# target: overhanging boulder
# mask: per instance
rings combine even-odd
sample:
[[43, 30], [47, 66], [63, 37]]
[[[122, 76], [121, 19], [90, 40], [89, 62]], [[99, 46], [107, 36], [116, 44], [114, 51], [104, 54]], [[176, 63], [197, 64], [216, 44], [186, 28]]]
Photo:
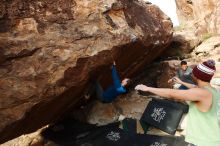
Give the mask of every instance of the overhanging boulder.
[[172, 24], [169, 18], [160, 11], [158, 7], [141, 2], [130, 0], [109, 0], [103, 1], [89, 0], [42, 0], [36, 1], [20, 0], [0, 1], [0, 97], [0, 143], [18, 136], [22, 134], [31, 132], [47, 124], [57, 120], [60, 116], [66, 113], [69, 109], [73, 108], [82, 97], [82, 94], [90, 79], [91, 78], [109, 71], [109, 67], [114, 59], [117, 63], [121, 76], [133, 77], [147, 64], [153, 61], [169, 44], [172, 38]]

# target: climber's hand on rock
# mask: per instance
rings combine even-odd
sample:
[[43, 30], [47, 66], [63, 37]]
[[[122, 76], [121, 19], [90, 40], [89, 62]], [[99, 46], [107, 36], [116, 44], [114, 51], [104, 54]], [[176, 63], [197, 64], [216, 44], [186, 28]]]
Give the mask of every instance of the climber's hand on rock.
[[147, 92], [149, 87], [145, 86], [147, 85], [140, 84], [139, 86], [138, 84], [135, 88], [135, 90], [139, 91], [143, 91]]
[[116, 64], [116, 62], [114, 60], [113, 63], [114, 67]]

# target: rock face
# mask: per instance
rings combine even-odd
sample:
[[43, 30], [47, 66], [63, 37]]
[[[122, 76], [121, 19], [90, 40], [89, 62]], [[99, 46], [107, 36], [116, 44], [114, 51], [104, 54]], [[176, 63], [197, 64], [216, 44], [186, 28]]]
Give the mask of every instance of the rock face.
[[[39, 129], [39, 130], [33, 133], [27, 134], [28, 135], [23, 135], [12, 140], [6, 142], [0, 145], [3, 146], [48, 146], [47, 144], [49, 143], [46, 141], [44, 141], [43, 136], [42, 138], [41, 133], [43, 129]], [[52, 146], [56, 146], [55, 144]]]
[[210, 38], [204, 41], [197, 47], [196, 47], [192, 53], [192, 57], [199, 61], [201, 61], [206, 60], [211, 58], [217, 61], [220, 61], [220, 35], [218, 35], [216, 36], [210, 37]]
[[161, 57], [162, 58], [181, 58], [188, 58], [190, 53], [192, 52], [195, 47], [201, 43], [200, 39], [194, 35], [194, 33], [190, 30], [186, 30], [182, 31], [175, 31], [173, 37], [172, 41], [169, 47], [166, 49]]
[[217, 0], [176, 0], [177, 9], [177, 13], [180, 23], [180, 25], [175, 27], [174, 30], [174, 36], [171, 44], [168, 48], [164, 53], [163, 57], [167, 58], [168, 57], [175, 58], [177, 57], [182, 59], [186, 58], [190, 58], [191, 56], [189, 55], [192, 51], [194, 49], [207, 39], [220, 33], [219, 27], [220, 25], [220, 21], [219, 17], [220, 11], [220, 2]]
[[157, 86], [160, 88], [173, 88], [173, 84], [172, 83], [168, 83], [168, 80], [174, 77], [175, 75], [176, 77], [176, 73], [178, 69], [179, 67], [180, 69], [180, 61], [178, 60], [173, 60], [169, 61], [165, 61], [161, 62], [159, 66], [157, 67], [161, 68], [161, 72], [157, 79]]
[[177, 13], [179, 20], [182, 25], [186, 24], [187, 25], [193, 27], [195, 26], [195, 32], [198, 36], [199, 35], [206, 33], [212, 33], [217, 34], [215, 33], [220, 33], [220, 28], [219, 30], [220, 24], [220, 17], [219, 19], [220, 13], [220, 1], [218, 0], [176, 0], [177, 9]]
[[116, 101], [110, 104], [105, 104], [98, 102], [94, 102], [92, 106], [90, 108], [92, 109], [86, 109], [88, 114], [87, 115], [87, 121], [90, 123], [100, 125], [105, 125], [114, 122], [118, 120], [120, 115], [123, 115], [124, 117], [136, 119], [140, 119], [146, 107], [151, 99], [146, 96], [142, 96], [137, 94], [137, 91], [131, 91], [131, 92], [125, 95], [118, 97]]
[[147, 64], [157, 57], [170, 43], [172, 36], [172, 24], [169, 18], [162, 13], [159, 8], [142, 2], [126, 0], [113, 0], [99, 1], [93, 0], [89, 1], [85, 0], [40, 0], [36, 1], [20, 0], [7, 1], [3, 0], [0, 3], [0, 111], [0, 143], [25, 133], [31, 132], [57, 119], [74, 107], [81, 98], [84, 91], [90, 79], [110, 71], [109, 67], [114, 59], [117, 63], [117, 67], [122, 77], [126, 76], [132, 77]]

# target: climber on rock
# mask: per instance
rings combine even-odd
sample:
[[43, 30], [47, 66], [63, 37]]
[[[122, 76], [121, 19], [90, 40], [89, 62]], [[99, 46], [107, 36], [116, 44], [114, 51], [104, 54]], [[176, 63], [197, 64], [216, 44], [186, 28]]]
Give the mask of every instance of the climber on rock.
[[112, 76], [113, 84], [109, 86], [106, 90], [103, 90], [102, 86], [100, 85], [99, 80], [96, 80], [94, 84], [95, 84], [93, 88], [94, 88], [91, 93], [85, 96], [86, 99], [90, 98], [90, 97], [94, 92], [95, 91], [97, 98], [101, 101], [105, 103], [109, 103], [113, 101], [118, 96], [122, 94], [123, 94], [127, 93], [128, 89], [127, 89], [130, 85], [131, 84], [131, 80], [129, 78], [125, 78], [121, 81], [118, 74], [116, 68], [116, 64], [114, 60], [112, 67]]

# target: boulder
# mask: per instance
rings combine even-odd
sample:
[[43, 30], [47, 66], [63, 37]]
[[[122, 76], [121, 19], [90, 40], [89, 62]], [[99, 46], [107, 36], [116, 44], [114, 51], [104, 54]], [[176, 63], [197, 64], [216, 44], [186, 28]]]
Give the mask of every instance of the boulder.
[[194, 33], [198, 36], [210, 34], [216, 34], [220, 33], [219, 26], [220, 28], [220, 21], [219, 17], [220, 13], [220, 1], [218, 0], [176, 0], [177, 10], [177, 14], [181, 25], [187, 25], [187, 27], [195, 27], [195, 31]]
[[84, 112], [88, 113], [87, 116], [87, 122], [91, 123], [92, 124], [105, 125], [119, 120], [120, 118], [118, 117], [123, 116], [129, 118], [138, 119], [139, 121], [141, 117], [150, 100], [150, 97], [140, 95], [134, 90], [129, 93], [121, 96], [116, 99], [115, 102], [108, 104], [98, 102], [94, 102], [92, 106], [91, 107], [86, 109]]
[[213, 59], [217, 62], [218, 61], [220, 61], [220, 35], [215, 35], [217, 36], [213, 36], [209, 38], [208, 39], [203, 41], [200, 45], [195, 48], [191, 54], [192, 58], [193, 59], [198, 61], [196, 62], [201, 62], [208, 59]]
[[189, 55], [193, 50], [194, 48], [198, 46], [201, 42], [201, 40], [197, 37], [195, 35], [193, 32], [194, 31], [187, 30], [183, 30], [185, 31], [175, 31], [173, 37], [172, 41], [169, 47], [166, 49], [161, 57], [162, 58], [188, 58], [191, 56]]
[[100, 75], [105, 74], [103, 80], [109, 78], [110, 66], [115, 59], [121, 77], [133, 77], [148, 64], [152, 62], [170, 44], [172, 37], [172, 23], [168, 17], [157, 7], [148, 3], [132, 0], [107, 0], [103, 1], [89, 0], [41, 0], [37, 1], [19, 0], [8, 1], [4, 0], [0, 2], [0, 89], [0, 143], [4, 142], [25, 133], [30, 133], [42, 127], [59, 119], [78, 104], [82, 97], [84, 90], [88, 85], [90, 80], [95, 78]]
[[157, 87], [162, 88], [173, 88], [173, 84], [169, 83], [168, 82], [169, 79], [173, 78], [176, 74], [176, 72], [180, 66], [180, 61], [178, 60], [171, 60], [169, 61], [164, 61], [160, 63], [159, 67], [161, 71], [162, 72], [158, 75], [157, 80]]

